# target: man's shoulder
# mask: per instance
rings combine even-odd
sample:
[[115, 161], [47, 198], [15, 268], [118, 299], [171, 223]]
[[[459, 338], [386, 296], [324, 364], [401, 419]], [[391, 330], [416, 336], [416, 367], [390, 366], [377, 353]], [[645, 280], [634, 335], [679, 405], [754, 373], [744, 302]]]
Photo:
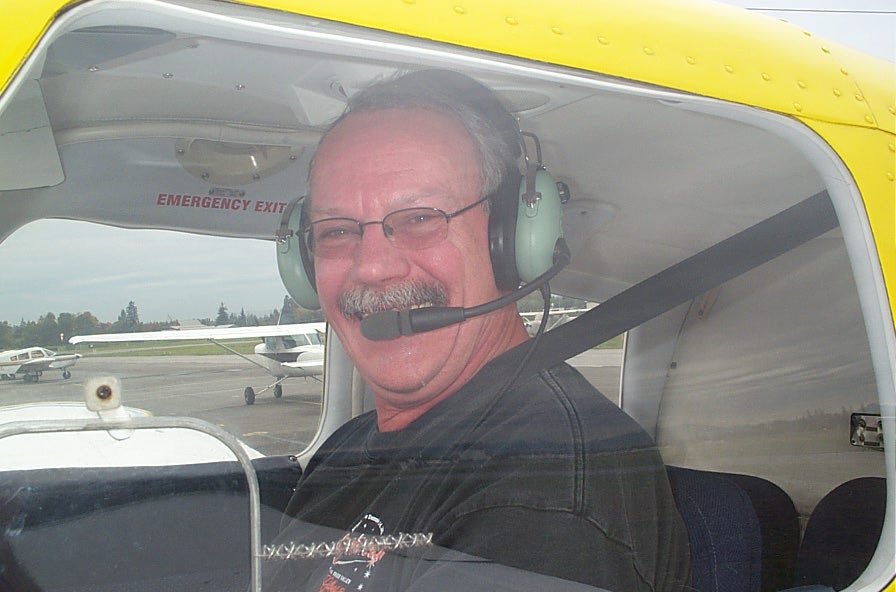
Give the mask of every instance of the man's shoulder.
[[617, 415], [625, 413], [595, 387], [577, 370], [565, 362], [530, 374], [523, 373], [517, 381], [508, 389], [511, 395], [509, 405], [530, 405], [544, 408], [544, 412], [555, 411], [563, 414], [577, 410], [590, 413]]
[[533, 435], [555, 433], [561, 431], [593, 443], [600, 442], [601, 446], [633, 448], [654, 447], [654, 442], [638, 423], [596, 388], [577, 370], [565, 362], [521, 378], [503, 402], [509, 411], [531, 426]]
[[355, 454], [363, 450], [371, 432], [376, 430], [376, 411], [369, 411], [348, 420], [334, 431], [324, 442], [316, 452], [311, 464], [316, 464], [320, 458], [334, 454]]

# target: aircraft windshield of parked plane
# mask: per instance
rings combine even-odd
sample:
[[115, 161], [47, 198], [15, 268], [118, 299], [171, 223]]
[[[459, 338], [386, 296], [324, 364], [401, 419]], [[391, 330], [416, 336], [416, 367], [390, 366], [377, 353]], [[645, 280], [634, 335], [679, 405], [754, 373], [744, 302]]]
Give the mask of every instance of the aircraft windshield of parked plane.
[[[690, 589], [699, 592], [896, 592], [896, 205], [896, 67], [886, 48], [876, 58], [798, 23], [801, 10], [847, 31], [853, 16], [894, 23], [893, 9], [867, 0], [845, 8], [819, 3], [730, 0], [772, 15], [702, 0], [388, 2], [261, 0], [49, 0], [35, 4], [0, 0], [0, 19], [13, 24], [0, 38], [0, 270], [0, 408], [0, 589], [78, 592], [105, 590], [269, 590], [273, 574], [313, 566], [314, 583], [278, 582], [281, 590], [629, 590], [633, 587], [594, 578], [613, 554], [661, 531], [660, 510], [603, 502], [613, 471], [595, 487], [573, 478], [572, 502], [610, 509], [583, 527], [548, 502], [565, 481], [553, 471], [550, 433], [560, 425], [580, 442], [622, 443], [558, 396], [559, 421], [545, 408], [507, 421], [460, 453], [451, 447], [484, 424], [477, 417], [449, 430], [431, 447], [387, 447], [396, 433], [372, 430], [360, 445], [331, 456], [332, 483], [312, 482], [344, 508], [361, 502], [344, 492], [380, 488], [380, 469], [394, 467], [411, 500], [398, 513], [421, 519], [402, 531], [360, 505], [348, 526], [325, 517], [283, 532], [287, 514], [305, 511], [299, 480], [321, 472], [318, 451], [343, 439], [384, 402], [369, 368], [426, 370], [415, 356], [438, 349], [493, 304], [518, 299], [525, 333], [512, 382], [525, 381], [566, 360], [602, 408], [628, 422], [656, 454], [655, 479], [690, 551]], [[341, 305], [328, 326], [318, 308], [321, 238], [354, 236], [363, 247], [396, 255], [381, 272], [453, 277], [480, 260], [435, 248], [399, 249], [389, 209], [365, 211], [317, 236], [302, 217], [318, 142], [351, 99], [375, 82], [435, 68], [457, 72], [487, 87], [510, 113], [521, 154], [509, 209], [482, 213], [481, 241], [489, 250], [465, 280], [497, 279], [510, 267], [516, 272], [499, 299], [432, 311], [433, 294], [410, 307]], [[482, 513], [468, 508], [481, 495], [526, 517], [513, 521], [484, 518], [488, 531], [460, 549], [451, 534]], [[514, 459], [513, 488], [435, 486], [445, 475], [486, 476], [506, 457]], [[333, 328], [340, 323], [361, 336], [394, 356], [365, 358]], [[651, 583], [666, 576], [668, 544], [654, 541], [658, 559], [633, 571]], [[388, 193], [385, 172], [375, 187], [330, 194], [338, 201]], [[602, 552], [584, 551], [583, 528], [613, 542]], [[362, 257], [352, 250], [346, 283], [364, 284]], [[455, 232], [471, 227], [470, 214], [452, 214], [435, 202]], [[370, 472], [343, 474], [339, 462], [357, 455]], [[476, 393], [500, 392], [496, 373], [480, 376]], [[379, 149], [386, 144], [350, 146], [393, 164]], [[452, 284], [445, 289], [458, 301], [473, 293]], [[425, 334], [431, 320], [462, 323]], [[204, 319], [175, 329], [172, 318]]]

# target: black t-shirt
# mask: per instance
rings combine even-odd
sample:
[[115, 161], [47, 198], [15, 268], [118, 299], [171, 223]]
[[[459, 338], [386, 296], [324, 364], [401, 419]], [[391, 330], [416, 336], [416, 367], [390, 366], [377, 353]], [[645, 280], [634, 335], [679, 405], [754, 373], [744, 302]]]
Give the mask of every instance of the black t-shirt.
[[[309, 463], [287, 510], [303, 527], [286, 528], [281, 538], [329, 536], [306, 528], [311, 524], [369, 536], [403, 533], [410, 536], [432, 535], [433, 544], [509, 566], [618, 591], [681, 590], [691, 579], [686, 531], [675, 507], [662, 461], [650, 437], [633, 420], [591, 386], [579, 373], [564, 363], [536, 374], [523, 375], [510, 389], [503, 389], [515, 369], [499, 357], [489, 364], [463, 388], [400, 431], [379, 432], [373, 411], [353, 419], [332, 435]], [[300, 559], [283, 560], [275, 581], [313, 590], [391, 590], [422, 570], [404, 568], [402, 579], [384, 573], [381, 559], [393, 552], [381, 553], [356, 555], [354, 563], [339, 551], [318, 562]]]

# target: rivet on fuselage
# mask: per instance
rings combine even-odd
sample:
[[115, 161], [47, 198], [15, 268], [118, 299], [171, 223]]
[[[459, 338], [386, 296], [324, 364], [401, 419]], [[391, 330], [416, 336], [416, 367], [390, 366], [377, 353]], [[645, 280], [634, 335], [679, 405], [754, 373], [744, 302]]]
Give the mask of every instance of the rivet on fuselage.
[[510, 25], [511, 26], [515, 26], [519, 24], [516, 18], [512, 17], [506, 17], [505, 20], [506, 24]]
[[798, 112], [802, 112], [803, 108], [802, 104], [798, 102], [794, 102], [793, 105], [794, 109]]
[[771, 76], [768, 74], [764, 72], [761, 74], [761, 78], [765, 81], [768, 82], [771, 80]]
[[405, 4], [409, 5], [413, 5], [416, 4], [416, 0], [402, 0]]
[[597, 39], [598, 43], [606, 46], [610, 44], [610, 40], [607, 38], [603, 36], [599, 36]]
[[866, 114], [864, 117], [865, 121], [870, 124], [874, 124], [874, 120], [872, 116]]
[[857, 93], [857, 94], [854, 95], [855, 99], [860, 102], [864, 101], [864, 99], [863, 95]]
[[562, 29], [559, 27], [555, 26], [551, 28], [551, 30], [552, 32], [557, 35], [562, 35], [563, 33]]
[[725, 65], [724, 67], [725, 71], [729, 73], [730, 74], [734, 73], [734, 69], [733, 66], [729, 65]]
[[461, 15], [465, 15], [467, 12], [465, 8], [461, 6], [454, 6], [453, 10], [456, 14]]
[[807, 88], [807, 84], [804, 81], [800, 80], [798, 82], [797, 80], [797, 84], [801, 89], [805, 89]]
[[690, 56], [687, 56], [686, 58], [686, 62], [690, 65], [695, 65], [696, 63], [696, 59]]
[[832, 92], [836, 97], [840, 97], [842, 96], [842, 92], [837, 88], [834, 88]]
[[648, 47], [644, 47], [643, 50], [643, 52], [647, 55], [651, 56], [654, 55], [654, 51], [652, 48]]

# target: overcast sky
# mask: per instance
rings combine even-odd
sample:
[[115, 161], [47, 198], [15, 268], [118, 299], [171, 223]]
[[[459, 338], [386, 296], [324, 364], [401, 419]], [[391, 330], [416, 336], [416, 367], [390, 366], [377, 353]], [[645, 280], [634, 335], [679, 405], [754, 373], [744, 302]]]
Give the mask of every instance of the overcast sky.
[[[281, 305], [285, 292], [277, 273], [273, 243], [268, 242], [204, 237], [155, 231], [128, 231], [96, 225], [44, 219], [20, 229], [0, 246], [0, 320], [16, 324], [23, 320], [34, 320], [46, 313], [90, 311], [102, 321], [114, 321], [132, 299], [136, 304], [142, 321], [154, 321], [215, 317], [222, 301], [231, 312], [248, 311], [262, 316]], [[730, 4], [759, 10], [801, 26], [810, 31], [896, 62], [896, 0], [725, 0]]]

